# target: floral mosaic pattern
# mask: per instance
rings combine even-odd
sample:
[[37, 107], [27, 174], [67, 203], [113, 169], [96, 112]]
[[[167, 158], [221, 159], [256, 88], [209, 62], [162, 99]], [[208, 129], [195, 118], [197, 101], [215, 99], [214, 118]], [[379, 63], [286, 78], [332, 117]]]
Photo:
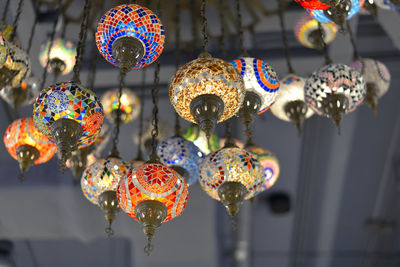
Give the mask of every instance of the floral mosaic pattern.
[[[127, 123], [134, 119], [138, 117], [140, 113], [140, 101], [136, 94], [127, 88], [122, 89], [121, 101], [121, 105], [120, 107], [123, 112], [122, 121], [123, 123]], [[118, 89], [114, 89], [106, 92], [102, 97], [101, 101], [103, 105], [104, 111], [107, 118], [112, 122], [114, 122], [112, 115], [112, 113], [118, 111]]]
[[[294, 30], [296, 39], [304, 46], [309, 48], [316, 49], [316, 48], [312, 40], [312, 35], [315, 31], [319, 31], [318, 26], [318, 21], [311, 16], [306, 16], [301, 19], [296, 25]], [[338, 28], [335, 23], [331, 22], [329, 23], [321, 23], [322, 30], [323, 34], [323, 38], [324, 42], [328, 45], [333, 42], [336, 36]]]

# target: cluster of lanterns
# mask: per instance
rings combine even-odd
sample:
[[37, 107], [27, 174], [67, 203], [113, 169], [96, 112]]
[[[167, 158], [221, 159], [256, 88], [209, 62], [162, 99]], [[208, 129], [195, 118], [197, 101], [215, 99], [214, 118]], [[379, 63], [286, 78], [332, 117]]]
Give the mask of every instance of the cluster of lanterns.
[[[378, 99], [389, 89], [390, 75], [384, 64], [372, 59], [359, 59], [349, 66], [341, 64], [331, 64], [318, 69], [307, 79], [291, 72], [280, 81], [273, 67], [260, 59], [245, 57], [230, 62], [202, 53], [198, 58], [183, 65], [172, 78], [169, 89], [170, 101], [175, 110], [182, 118], [193, 123], [182, 136], [161, 137], [157, 147], [158, 160], [124, 162], [114, 150], [107, 158], [95, 159], [100, 155], [93, 152], [104, 146], [108, 131], [102, 131], [104, 116], [113, 122], [119, 112], [122, 123], [127, 123], [137, 117], [140, 112], [139, 99], [129, 89], [124, 88], [119, 98], [117, 90], [108, 91], [100, 101], [94, 92], [75, 82], [58, 83], [41, 91], [34, 102], [33, 118], [18, 119], [9, 126], [4, 137], [4, 143], [11, 156], [18, 161], [24, 173], [31, 165], [45, 163], [57, 152], [62, 161], [68, 161], [70, 166], [80, 167], [82, 191], [88, 200], [102, 209], [110, 225], [106, 230], [111, 233], [111, 224], [120, 209], [141, 224], [150, 243], [157, 227], [181, 214], [188, 202], [188, 186], [198, 181], [206, 193], [225, 205], [230, 215], [235, 216], [241, 202], [251, 198], [274, 185], [280, 173], [279, 161], [274, 154], [249, 142], [242, 149], [228, 142], [220, 149], [218, 138], [213, 132], [215, 125], [238, 114], [248, 126], [257, 114], [261, 114], [269, 109], [279, 119], [293, 123], [300, 130], [302, 122], [314, 113], [330, 117], [338, 126], [343, 115], [353, 111], [364, 101], [375, 109]], [[112, 8], [100, 19], [96, 33], [96, 43], [99, 51], [105, 59], [125, 72], [146, 67], [155, 61], [163, 51], [165, 36], [164, 28], [158, 16], [147, 8], [134, 4], [126, 4]], [[321, 38], [328, 44], [334, 40], [339, 25], [356, 14], [363, 4], [363, 0], [298, 0], [310, 15], [297, 24], [295, 31], [297, 39], [307, 48], [322, 49]], [[22, 88], [23, 82], [28, 87], [37, 88], [37, 83], [27, 83], [30, 69], [28, 55], [0, 34], [0, 83], [2, 88]], [[62, 39], [56, 39], [53, 44], [45, 44], [40, 55], [41, 64], [57, 75], [69, 74], [74, 64], [76, 50], [72, 44]], [[318, 22], [322, 23], [323, 37], [319, 31]], [[91, 154], [93, 163], [84, 168], [88, 161]]]

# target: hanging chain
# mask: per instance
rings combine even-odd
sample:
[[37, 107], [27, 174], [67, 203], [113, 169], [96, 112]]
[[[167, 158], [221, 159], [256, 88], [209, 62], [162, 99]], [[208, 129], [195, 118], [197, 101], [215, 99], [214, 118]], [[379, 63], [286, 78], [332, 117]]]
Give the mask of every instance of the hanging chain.
[[227, 55], [227, 53], [225, 45], [225, 40], [226, 28], [225, 19], [224, 0], [219, 0], [219, 9], [220, 25], [221, 35], [219, 39], [219, 44], [222, 58], [225, 59]]
[[119, 69], [119, 81], [118, 96], [117, 111], [116, 109], [115, 125], [113, 135], [114, 135], [112, 143], [114, 143], [113, 144], [110, 156], [119, 157], [119, 153], [117, 147], [119, 142], [119, 138], [121, 119], [121, 101], [122, 91], [125, 86], [125, 80], [126, 74], [125, 70]]
[[288, 42], [285, 25], [284, 14], [284, 7], [283, 0], [277, 0], [278, 4], [279, 12], [279, 16], [281, 31], [282, 39], [286, 61], [289, 73], [294, 73], [294, 70], [292, 65], [291, 62], [290, 52]]
[[240, 0], [236, 0], [237, 19], [238, 23], [237, 23], [239, 34], [239, 41], [241, 56], [243, 57], [247, 56], [247, 52], [245, 47], [244, 44], [244, 35], [242, 21], [242, 15], [241, 11]]
[[10, 40], [14, 41], [13, 40], [15, 39], [17, 31], [19, 19], [22, 12], [23, 2], [25, 0], [19, 0], [16, 13], [13, 24], [13, 30], [11, 34]]
[[349, 34], [351, 43], [353, 48], [353, 59], [355, 60], [359, 60], [360, 58], [357, 47], [355, 39], [355, 37], [351, 28], [351, 26], [348, 20], [346, 20], [346, 24], [347, 30]]
[[207, 25], [206, 8], [206, 1], [208, 0], [202, 0], [201, 8], [202, 26], [203, 42], [203, 51], [204, 53], [207, 52], [208, 40], [207, 29]]
[[79, 35], [79, 39], [75, 60], [75, 64], [73, 70], [74, 72], [73, 81], [77, 83], [80, 83], [80, 79], [79, 77], [82, 65], [82, 61], [87, 33], [88, 23], [89, 18], [90, 0], [85, 0], [85, 4], [84, 8], [82, 21]]
[[232, 120], [230, 119], [225, 122], [225, 142], [224, 146], [225, 148], [232, 147], [236, 147], [235, 143], [232, 136]]
[[323, 32], [322, 25], [319, 21], [318, 23], [318, 27], [320, 39], [323, 46], [323, 51], [325, 59], [325, 64], [327, 65], [332, 63], [333, 62], [331, 58], [329, 56], [328, 49], [327, 51], [327, 46], [323, 37]]
[[[175, 23], [176, 27], [175, 36], [176, 59], [175, 63], [176, 71], [178, 70], [180, 65], [181, 59], [180, 38], [180, 0], [174, 0], [176, 1], [175, 14]], [[175, 136], [181, 136], [180, 118], [178, 114], [175, 110]]]
[[6, 3], [3, 11], [1, 20], [4, 22], [6, 21], [6, 16], [9, 10], [9, 8], [10, 0], [6, 0], [8, 1]]
[[143, 132], [144, 109], [145, 95], [146, 75], [146, 69], [145, 67], [142, 71], [142, 81], [140, 93], [140, 101], [139, 128], [139, 134], [138, 151], [137, 155], [136, 160], [143, 160], [142, 144]]
[[29, 39], [26, 53], [29, 55], [32, 46], [33, 40], [33, 39], [35, 32], [38, 21], [39, 12], [40, 6], [40, 1], [38, 0], [36, 1], [35, 10], [35, 16], [33, 24], [31, 28], [31, 31]]

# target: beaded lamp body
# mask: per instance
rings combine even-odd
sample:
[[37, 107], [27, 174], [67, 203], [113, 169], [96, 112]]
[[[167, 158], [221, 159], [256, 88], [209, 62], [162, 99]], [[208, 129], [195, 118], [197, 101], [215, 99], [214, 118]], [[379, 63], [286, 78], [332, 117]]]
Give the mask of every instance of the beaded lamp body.
[[157, 154], [164, 165], [171, 167], [176, 166], [184, 169], [189, 175], [184, 175], [185, 180], [189, 185], [197, 182], [199, 173], [200, 165], [202, 164], [204, 157], [202, 152], [200, 152], [199, 148], [192, 143], [193, 142], [188, 141], [181, 137], [174, 136], [165, 140], [158, 144], [157, 149]]
[[97, 136], [103, 123], [103, 109], [95, 94], [90, 90], [86, 89], [80, 85], [72, 82], [64, 82], [49, 87], [41, 91], [34, 104], [34, 121], [37, 128], [50, 139], [52, 139], [51, 131], [51, 127], [53, 123], [60, 119], [70, 119], [80, 124], [83, 131], [78, 143], [80, 147], [84, 147], [93, 143]]
[[[296, 38], [300, 43], [306, 47], [314, 49], [322, 49], [318, 43], [319, 42], [317, 38], [321, 38], [320, 37], [318, 26], [318, 21], [311, 16], [306, 16], [301, 19], [295, 26], [295, 34]], [[332, 22], [328, 23], [321, 23], [323, 34], [323, 39], [326, 45], [332, 43], [336, 36], [337, 30], [337, 26]]]
[[13, 88], [20, 86], [23, 81], [29, 76], [31, 71], [30, 66], [30, 61], [28, 56], [25, 51], [20, 48], [16, 45], [8, 41], [8, 54], [7, 59], [5, 63], [1, 69], [0, 67], [0, 87], [2, 88], [6, 87]]
[[8, 55], [8, 44], [6, 40], [3, 35], [3, 34], [0, 33], [0, 68], [4, 65], [7, 59]]
[[[53, 41], [49, 57], [48, 59], [48, 52], [50, 45], [50, 39], [44, 44], [42, 45], [40, 54], [39, 55], [39, 60], [43, 68], [46, 66], [48, 60], [52, 61], [50, 62], [59, 60], [63, 65], [63, 69], [60, 70], [62, 75], [69, 74], [72, 70], [74, 66], [75, 62], [76, 49], [72, 42], [67, 41], [63, 38], [58, 38]], [[48, 66], [48, 72], [54, 71], [51, 62]]]
[[96, 36], [96, 42], [98, 49], [105, 59], [115, 66], [117, 66], [115, 55], [113, 55], [113, 45], [119, 38], [126, 37], [131, 37], [140, 42], [144, 50], [144, 53], [142, 58], [132, 69], [139, 69], [145, 67], [153, 62], [159, 57], [163, 50], [165, 39], [164, 27], [159, 19], [151, 10], [136, 4], [124, 4], [110, 9], [100, 20], [97, 27]]
[[117, 189], [117, 196], [120, 207], [123, 210], [130, 216], [136, 220], [138, 220], [135, 214], [135, 207], [143, 201], [147, 200], [158, 201], [165, 205], [167, 212], [164, 222], [168, 221], [181, 214], [186, 206], [188, 199], [188, 190], [187, 185], [181, 176], [172, 169], [161, 164], [153, 163], [142, 165], [135, 169], [130, 170], [126, 178], [121, 180]]
[[212, 134], [208, 140], [207, 139], [205, 132], [200, 129], [197, 125], [193, 124], [186, 129], [184, 134], [183, 135], [184, 138], [189, 141], [193, 142], [193, 144], [197, 146], [201, 152], [207, 155], [210, 153], [215, 151], [220, 148], [220, 142], [218, 136], [214, 133]]
[[7, 129], [4, 136], [4, 143], [8, 152], [14, 159], [18, 160], [17, 152], [19, 147], [24, 145], [28, 145], [36, 148], [39, 153], [39, 155], [33, 164], [41, 164], [46, 162], [50, 160], [56, 152], [57, 148], [55, 144], [53, 143], [35, 127], [34, 123], [32, 118], [22, 118], [14, 121]]
[[300, 4], [303, 8], [306, 8], [314, 10], [325, 10], [331, 7], [317, 0], [296, 0], [296, 2]]
[[[120, 105], [121, 113], [121, 122], [127, 123], [136, 118], [137, 118], [140, 112], [140, 101], [136, 94], [127, 88], [122, 89], [121, 102], [121, 107]], [[104, 112], [106, 116], [111, 122], [115, 122], [115, 117], [118, 107], [118, 89], [114, 89], [106, 92], [103, 96], [101, 100], [102, 104], [103, 104]]]
[[237, 59], [231, 62], [234, 66], [239, 72], [242, 76], [244, 81], [246, 91], [250, 91], [256, 93], [260, 97], [261, 105], [258, 114], [262, 113], [269, 109], [274, 102], [277, 95], [278, 95], [279, 85], [280, 84], [279, 79], [274, 69], [268, 64], [259, 59], [251, 58], [246, 57]]
[[237, 182], [243, 185], [247, 189], [247, 193], [244, 199], [250, 199], [260, 191], [262, 190], [264, 179], [263, 169], [256, 156], [243, 149], [237, 148], [223, 148], [207, 156], [201, 166], [199, 180], [200, 184], [205, 192], [213, 198], [220, 201], [218, 190], [221, 185], [227, 182]]
[[[322, 23], [331, 23], [332, 21], [324, 12], [324, 10], [318, 10], [306, 9], [306, 11], [318, 21]], [[347, 20], [349, 20], [350, 19], [359, 12], [360, 12], [362, 5], [363, 7], [364, 1], [365, 0], [351, 0], [352, 4], [352, 6], [349, 12], [348, 11]]]

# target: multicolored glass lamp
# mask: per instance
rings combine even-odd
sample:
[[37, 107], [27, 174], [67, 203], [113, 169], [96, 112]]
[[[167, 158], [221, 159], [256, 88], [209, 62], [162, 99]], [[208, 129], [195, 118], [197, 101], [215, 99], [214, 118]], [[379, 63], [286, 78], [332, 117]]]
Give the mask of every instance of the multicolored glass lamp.
[[[296, 25], [294, 30], [296, 39], [303, 45], [306, 47], [319, 50], [323, 49], [323, 44], [321, 41], [321, 37], [318, 26], [318, 21], [311, 16], [306, 16], [301, 19]], [[336, 36], [337, 32], [337, 27], [335, 23], [331, 22], [329, 23], [321, 23], [323, 41], [328, 45], [332, 43]]]
[[44, 69], [49, 59], [48, 72], [54, 72], [54, 74], [57, 78], [60, 74], [65, 75], [69, 74], [72, 70], [75, 63], [76, 49], [73, 43], [68, 41], [63, 38], [59, 37], [54, 40], [49, 54], [50, 40], [41, 46], [41, 50], [39, 54], [39, 61]]
[[54, 143], [53, 143], [35, 127], [34, 123], [32, 118], [22, 118], [16, 120], [8, 126], [4, 136], [4, 143], [7, 150], [12, 157], [19, 162], [19, 166], [21, 170], [22, 174], [21, 178], [23, 178], [23, 174], [33, 165], [41, 164], [50, 160], [56, 152], [57, 149]]
[[[122, 89], [121, 102], [121, 122], [127, 123], [134, 119], [138, 117], [140, 112], [140, 103], [139, 99], [134, 92], [127, 88]], [[111, 122], [115, 122], [116, 114], [118, 107], [118, 89], [114, 89], [106, 92], [102, 97], [101, 101], [103, 105], [105, 115]]]
[[350, 66], [360, 72], [366, 83], [367, 90], [366, 95], [364, 102], [373, 109], [376, 115], [377, 109], [378, 99], [382, 97], [388, 91], [390, 84], [391, 76], [389, 71], [387, 67], [381, 62], [377, 60], [373, 59], [366, 58], [362, 58], [351, 63]]
[[13, 88], [7, 87], [0, 90], [0, 96], [11, 106], [16, 110], [23, 105], [32, 104], [35, 99], [39, 93], [39, 89], [40, 83], [37, 77], [30, 77], [25, 80], [17, 87]]
[[365, 81], [358, 71], [346, 65], [340, 64], [329, 64], [312, 73], [306, 82], [305, 89], [305, 95], [307, 104], [319, 115], [324, 115], [331, 119], [338, 127], [339, 133], [340, 135], [340, 123], [342, 118], [342, 114], [346, 114], [355, 110], [364, 100], [366, 92], [366, 86]]
[[6, 39], [4, 38], [3, 34], [0, 33], [0, 68], [4, 65], [7, 59], [9, 51], [8, 47], [8, 43]]
[[305, 99], [304, 89], [306, 81], [303, 77], [293, 74], [288, 74], [281, 80], [281, 84], [279, 94], [276, 99], [274, 104], [271, 108], [271, 112], [279, 119], [293, 123], [298, 129], [300, 134], [302, 124], [305, 119], [311, 117], [314, 113], [312, 109], [307, 107]]
[[150, 10], [142, 6], [134, 4], [123, 4], [115, 7], [109, 10], [100, 20], [97, 27], [96, 36], [96, 43], [99, 51], [106, 60], [112, 64], [124, 70], [125, 72], [134, 69], [139, 69], [147, 66], [155, 61], [159, 57], [163, 50], [165, 39], [165, 34], [164, 27], [157, 15]]

